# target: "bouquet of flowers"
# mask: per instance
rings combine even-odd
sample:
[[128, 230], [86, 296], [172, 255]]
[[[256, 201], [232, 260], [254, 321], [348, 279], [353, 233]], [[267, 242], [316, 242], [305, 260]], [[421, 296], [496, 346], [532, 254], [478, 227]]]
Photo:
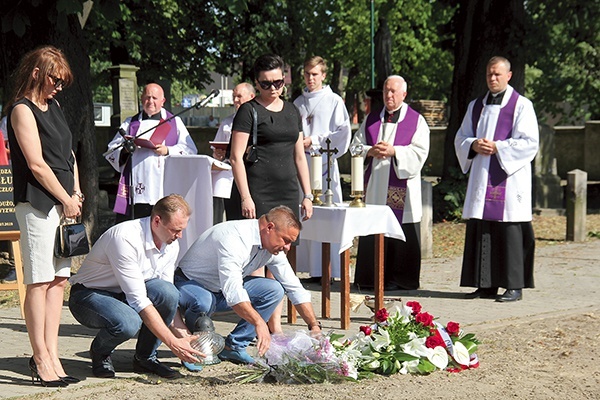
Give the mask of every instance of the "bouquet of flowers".
[[270, 348], [262, 357], [255, 357], [256, 362], [237, 377], [244, 383], [252, 382], [273, 381], [286, 384], [297, 383], [310, 383], [339, 382], [345, 380], [352, 380], [357, 378], [358, 372], [352, 363], [346, 362], [343, 350], [339, 352], [332, 346], [329, 335], [312, 336], [306, 331], [299, 331], [289, 334], [280, 334], [272, 336]]
[[422, 311], [420, 304], [414, 300], [400, 306], [394, 305], [389, 311], [385, 308], [378, 310], [375, 315], [375, 324], [362, 326], [356, 336], [343, 342], [333, 341], [337, 354], [344, 354], [348, 362], [356, 366], [360, 378], [375, 373], [386, 375], [397, 373], [410, 373], [429, 374], [437, 369], [457, 372], [465, 369], [478, 367], [479, 361], [475, 352], [479, 343], [473, 334], [464, 334], [457, 322], [449, 322], [444, 326], [436, 322], [431, 314]]

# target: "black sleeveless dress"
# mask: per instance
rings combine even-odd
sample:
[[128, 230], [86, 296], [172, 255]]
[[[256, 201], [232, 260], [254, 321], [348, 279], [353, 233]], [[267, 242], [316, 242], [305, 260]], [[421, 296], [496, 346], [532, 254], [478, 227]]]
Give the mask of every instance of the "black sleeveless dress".
[[15, 105], [24, 104], [32, 110], [37, 126], [41, 143], [43, 158], [52, 170], [67, 193], [72, 193], [74, 186], [74, 159], [72, 153], [72, 134], [62, 111], [55, 99], [48, 100], [48, 111], [43, 111], [27, 98], [23, 98], [14, 104], [9, 113], [8, 126], [9, 143], [11, 150], [11, 156], [13, 171], [14, 203], [23, 202], [28, 202], [35, 208], [47, 214], [53, 206], [60, 203], [53, 195], [38, 182], [29, 168], [23, 153], [16, 139], [10, 117]]
[[302, 130], [301, 119], [298, 109], [291, 103], [285, 102], [282, 110], [278, 112], [269, 111], [255, 100], [251, 100], [240, 107], [234, 119], [232, 131], [249, 132], [248, 146], [252, 143], [252, 131], [253, 120], [252, 105], [256, 109], [258, 118], [257, 129], [257, 139], [258, 161], [251, 165], [246, 165], [247, 178], [250, 192], [256, 207], [256, 214], [258, 218], [275, 206], [284, 205], [290, 207], [298, 216], [299, 212], [299, 187], [294, 159], [294, 147]]

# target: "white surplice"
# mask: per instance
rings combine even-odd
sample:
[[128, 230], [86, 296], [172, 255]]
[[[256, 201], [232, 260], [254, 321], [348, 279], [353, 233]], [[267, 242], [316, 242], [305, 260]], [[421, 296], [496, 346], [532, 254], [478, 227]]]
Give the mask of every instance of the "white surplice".
[[[511, 137], [505, 140], [496, 141], [497, 157], [501, 168], [507, 173], [505, 207], [502, 222], [524, 222], [532, 220], [532, 187], [531, 164], [538, 150], [539, 144], [539, 130], [536, 115], [531, 101], [522, 96], [518, 97], [515, 110]], [[470, 103], [462, 124], [455, 138], [455, 149], [463, 173], [470, 172], [463, 213], [463, 219], [482, 219], [489, 173], [488, 173], [491, 157], [478, 154], [472, 159], [468, 158], [472, 143], [479, 138], [485, 138], [493, 140], [500, 111], [508, 102], [514, 90], [509, 85], [500, 105], [485, 105], [489, 92], [483, 100], [484, 104], [477, 127], [476, 136], [473, 132], [472, 121], [472, 113], [476, 99]]]
[[[421, 180], [421, 170], [428, 156], [430, 141], [430, 130], [423, 116], [419, 115], [416, 131], [409, 145], [405, 146], [394, 146], [395, 152], [395, 158], [373, 159], [371, 173], [365, 199], [367, 204], [386, 205], [389, 182], [389, 174], [393, 171], [399, 179], [407, 179], [407, 188], [402, 223], [415, 223], [421, 221], [422, 213]], [[377, 141], [383, 141], [393, 144], [397, 129], [397, 123], [386, 123], [382, 122]], [[365, 133], [366, 119], [364, 120], [351, 143], [364, 145], [363, 156], [372, 147], [367, 144]], [[402, 102], [398, 122], [404, 121], [407, 111], [407, 105]], [[381, 110], [380, 117], [383, 121], [385, 110]]]
[[[351, 124], [349, 116], [342, 98], [333, 92], [329, 86], [325, 85], [321, 90], [310, 92], [305, 89], [302, 94], [294, 101], [294, 105], [299, 109], [302, 119], [304, 137], [310, 137], [313, 145], [317, 145], [324, 149], [328, 148], [325, 140], [330, 139], [330, 149], [337, 148], [338, 152], [331, 155], [330, 177], [334, 203], [343, 203], [342, 190], [337, 159], [347, 152], [351, 137]], [[301, 239], [297, 251], [297, 263], [299, 272], [310, 272], [311, 276], [318, 277], [322, 275], [321, 262], [321, 243]], [[339, 245], [333, 243], [331, 253], [332, 277], [340, 277]], [[327, 156], [323, 153], [322, 160], [322, 169], [323, 173], [322, 188], [323, 194], [327, 188]], [[309, 171], [311, 167], [310, 158], [307, 154]]]
[[[163, 184], [164, 174], [165, 156], [159, 156], [150, 149], [138, 147], [132, 155], [132, 170], [131, 179], [134, 196], [134, 204], [154, 204], [164, 196]], [[177, 144], [168, 147], [169, 155], [186, 155], [197, 154], [197, 149], [188, 131], [180, 117], [175, 117], [178, 134]], [[124, 140], [118, 132], [108, 145], [108, 149], [115, 149], [109, 153], [105, 157], [114, 169], [123, 174], [124, 165], [119, 165], [122, 148], [120, 145]], [[146, 133], [139, 137], [149, 140], [154, 132], [154, 128], [160, 121], [152, 119], [142, 120], [141, 112], [137, 117], [140, 121], [140, 125], [136, 135], [151, 129]], [[129, 117], [123, 123], [120, 128], [129, 134], [129, 127], [133, 117]], [[167, 118], [166, 111], [163, 107], [161, 113], [162, 120]]]

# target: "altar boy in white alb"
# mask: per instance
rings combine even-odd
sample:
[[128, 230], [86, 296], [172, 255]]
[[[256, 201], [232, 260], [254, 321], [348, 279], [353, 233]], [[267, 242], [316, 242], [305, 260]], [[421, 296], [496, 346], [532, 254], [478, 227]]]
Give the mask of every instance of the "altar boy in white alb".
[[[475, 292], [467, 294], [467, 298], [494, 298], [501, 303], [522, 299], [522, 288], [533, 288], [533, 266], [535, 242], [532, 225], [532, 192], [531, 163], [537, 152], [539, 144], [539, 133], [537, 119], [532, 103], [513, 89], [508, 83], [512, 75], [509, 61], [502, 57], [493, 57], [488, 63], [486, 76], [489, 92], [470, 103], [463, 121], [455, 139], [455, 149], [463, 173], [470, 172], [463, 213], [463, 218], [468, 220], [460, 286], [477, 287]], [[499, 286], [507, 289], [503, 295], [497, 296]]]
[[[342, 98], [333, 92], [328, 85], [323, 85], [327, 70], [325, 60], [321, 57], [315, 56], [306, 60], [304, 64], [304, 75], [306, 86], [301, 95], [294, 102], [302, 117], [305, 150], [309, 159], [310, 148], [314, 145], [326, 149], [327, 145], [326, 140], [330, 140], [330, 149], [337, 148], [338, 152], [331, 155], [330, 177], [334, 203], [342, 203], [343, 199], [337, 158], [341, 157], [348, 149], [351, 137], [351, 125], [349, 116]], [[309, 272], [313, 279], [319, 280], [322, 274], [321, 243], [301, 239], [297, 251], [297, 271], [302, 272]], [[331, 277], [340, 277], [340, 269], [339, 244], [331, 244]], [[323, 153], [322, 160], [322, 173], [321, 186], [323, 194], [327, 188], [327, 156]], [[313, 177], [312, 165], [309, 160], [309, 168]]]
[[145, 86], [141, 98], [143, 111], [132, 117], [127, 118], [120, 127], [130, 136], [134, 137], [146, 131], [140, 138], [145, 139], [153, 143], [155, 147], [151, 148], [138, 146], [130, 156], [121, 145], [125, 139], [118, 133], [108, 145], [108, 149], [115, 149], [105, 156], [114, 169], [121, 173], [121, 177], [114, 209], [117, 214], [117, 222], [129, 219], [130, 211], [128, 184], [133, 190], [134, 217], [139, 218], [149, 216], [153, 205], [164, 196], [163, 189], [163, 184], [165, 157], [169, 155], [182, 155], [197, 154], [197, 149], [188, 131], [180, 118], [176, 117], [157, 127], [161, 122], [173, 117], [171, 113], [162, 107], [165, 102], [164, 91], [158, 84], [152, 83]]

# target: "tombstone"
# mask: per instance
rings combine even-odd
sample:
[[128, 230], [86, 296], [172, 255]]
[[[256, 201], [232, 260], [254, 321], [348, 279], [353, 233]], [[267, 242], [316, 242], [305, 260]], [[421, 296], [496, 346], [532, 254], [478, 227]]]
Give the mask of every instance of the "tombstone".
[[581, 242], [585, 241], [587, 235], [586, 228], [587, 198], [587, 172], [577, 169], [568, 172], [567, 177], [567, 230], [566, 239], [569, 241]]
[[111, 74], [113, 102], [113, 114], [111, 117], [111, 127], [118, 128], [124, 121], [127, 117], [131, 117], [139, 112], [138, 88], [136, 72], [140, 69], [132, 65], [120, 64], [108, 68]]
[[432, 184], [424, 180], [421, 180], [422, 206], [422, 213], [423, 211], [420, 227], [420, 233], [421, 235], [420, 240], [421, 254], [422, 258], [433, 258], [433, 201]]
[[563, 207], [562, 190], [560, 182], [560, 178], [557, 174], [557, 167], [555, 153], [554, 136], [555, 134], [554, 129], [546, 125], [541, 125], [539, 140], [540, 145], [538, 153], [534, 161], [534, 208], [539, 209], [557, 209]]

